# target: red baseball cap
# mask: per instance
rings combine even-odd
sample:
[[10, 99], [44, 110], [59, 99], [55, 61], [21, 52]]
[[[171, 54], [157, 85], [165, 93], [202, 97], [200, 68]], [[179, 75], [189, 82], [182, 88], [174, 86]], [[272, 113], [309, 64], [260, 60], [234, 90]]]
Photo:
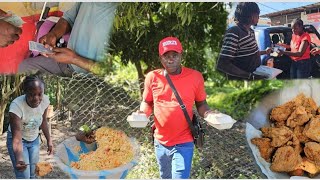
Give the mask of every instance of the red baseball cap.
[[174, 37], [167, 37], [163, 39], [162, 39], [159, 44], [159, 55], [161, 56], [167, 52], [170, 51], [174, 51], [180, 53], [182, 53], [183, 49], [181, 43], [178, 38]]

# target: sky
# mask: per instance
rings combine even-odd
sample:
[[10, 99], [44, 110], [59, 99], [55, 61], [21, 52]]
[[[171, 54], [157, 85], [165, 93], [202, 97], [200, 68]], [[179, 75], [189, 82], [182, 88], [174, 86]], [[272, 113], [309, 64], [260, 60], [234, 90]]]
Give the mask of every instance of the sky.
[[[260, 15], [262, 15], [266, 14], [283, 10], [299, 7], [308, 5], [316, 3], [317, 2], [257, 2], [260, 9]], [[229, 18], [232, 14], [233, 17], [235, 6], [236, 8], [236, 4], [235, 2], [230, 13]]]
[[260, 9], [260, 15], [262, 15], [270, 13], [279, 11], [288, 9], [295, 8], [312, 4], [317, 3], [315, 2], [257, 2]]

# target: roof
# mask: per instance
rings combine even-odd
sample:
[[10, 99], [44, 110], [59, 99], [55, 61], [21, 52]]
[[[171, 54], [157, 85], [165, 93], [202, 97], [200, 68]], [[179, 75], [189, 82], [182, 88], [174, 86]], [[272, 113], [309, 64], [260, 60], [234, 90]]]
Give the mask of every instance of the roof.
[[291, 28], [286, 26], [268, 26], [270, 27], [264, 26], [261, 26], [253, 28], [257, 30], [263, 29], [276, 30], [287, 30], [291, 31]]
[[285, 10], [275, 12], [271, 13], [265, 14], [259, 17], [268, 17], [268, 18], [277, 16], [290, 14], [299, 12], [303, 12], [307, 10], [307, 9], [314, 8], [320, 8], [320, 3], [318, 3], [320, 2], [308, 5], [295, 8], [293, 8]]

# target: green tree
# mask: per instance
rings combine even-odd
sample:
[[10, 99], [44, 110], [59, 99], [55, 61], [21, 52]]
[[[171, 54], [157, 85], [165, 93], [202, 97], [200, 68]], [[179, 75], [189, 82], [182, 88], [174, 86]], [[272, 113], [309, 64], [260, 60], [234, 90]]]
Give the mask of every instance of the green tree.
[[[121, 3], [118, 8], [114, 24], [115, 29], [111, 38], [111, 46], [109, 51], [112, 56], [120, 56], [122, 63], [126, 64], [130, 61], [134, 64], [137, 70], [140, 83], [144, 78], [144, 74], [153, 69], [161, 67], [158, 57], [158, 44], [161, 39], [167, 36], [175, 36], [179, 38], [183, 45], [184, 49], [184, 65], [196, 69], [204, 74], [205, 78], [209, 75], [209, 72], [213, 71], [213, 67], [208, 65], [206, 54], [206, 49], [210, 48], [211, 51], [220, 52], [220, 44], [226, 28], [226, 22], [227, 14], [224, 3], [218, 2], [181, 3], [155, 2], [145, 3], [133, 2], [131, 3]], [[141, 66], [143, 61], [146, 67]]]
[[1, 92], [0, 97], [1, 95], [0, 102], [0, 136], [4, 131], [5, 115], [7, 107], [12, 99], [12, 95], [14, 97], [16, 97], [21, 94], [20, 84], [21, 86], [21, 84], [25, 78], [21, 75], [14, 75], [10, 76], [6, 75], [1, 75], [0, 78], [0, 84]]

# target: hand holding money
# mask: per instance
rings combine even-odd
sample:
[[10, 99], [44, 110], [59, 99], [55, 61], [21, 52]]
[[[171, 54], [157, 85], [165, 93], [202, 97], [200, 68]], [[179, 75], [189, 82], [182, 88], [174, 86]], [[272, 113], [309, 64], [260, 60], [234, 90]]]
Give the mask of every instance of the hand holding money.
[[47, 54], [51, 54], [55, 53], [50, 49], [52, 48], [47, 48], [42, 44], [37, 42], [31, 41], [29, 41], [29, 50], [34, 51], [36, 51], [42, 54], [47, 57], [49, 55]]
[[19, 39], [22, 32], [22, 29], [9, 22], [8, 19], [12, 17], [12, 15], [7, 13], [0, 9], [0, 47], [6, 47], [11, 44], [12, 44]]
[[49, 33], [41, 37], [39, 40], [40, 43], [45, 45], [46, 48], [51, 47], [56, 47], [57, 39], [58, 39], [56, 35], [54, 33], [50, 32]]
[[78, 55], [72, 50], [68, 48], [53, 48], [53, 50], [54, 54], [47, 55], [49, 56], [47, 57], [52, 58], [58, 62], [68, 64], [74, 64], [74, 62], [78, 57]]

